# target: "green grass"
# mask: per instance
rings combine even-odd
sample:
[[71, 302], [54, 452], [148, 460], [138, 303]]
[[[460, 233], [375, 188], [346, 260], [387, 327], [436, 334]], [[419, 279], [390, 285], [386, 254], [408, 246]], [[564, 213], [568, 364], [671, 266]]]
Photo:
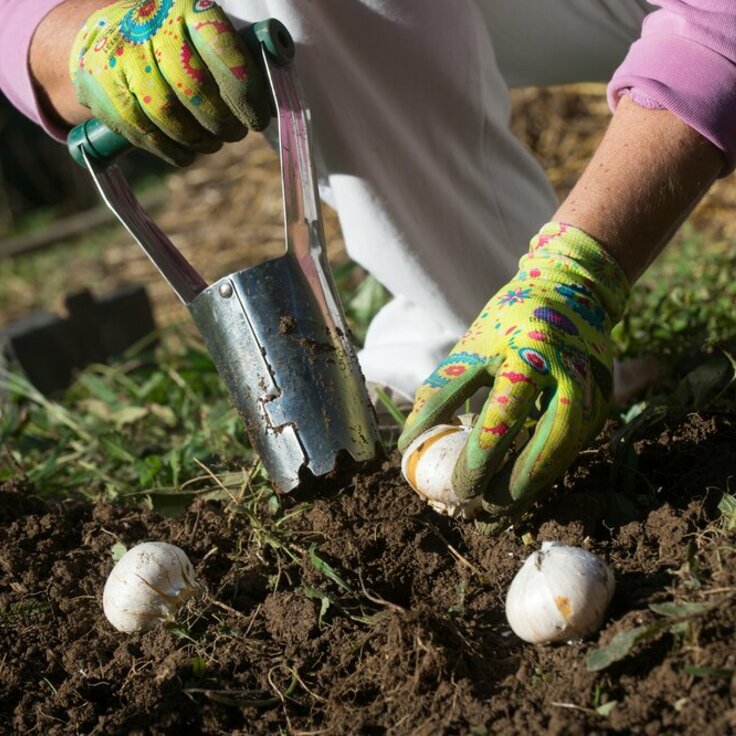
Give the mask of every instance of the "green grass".
[[114, 365], [94, 365], [83, 371], [73, 385], [58, 400], [44, 397], [19, 375], [5, 374], [0, 377], [0, 390], [8, 391], [0, 416], [0, 443], [5, 448], [0, 458], [0, 478], [24, 474], [43, 495], [115, 499], [142, 494], [149, 497], [175, 492], [203, 474], [200, 463], [225, 469], [234, 464], [250, 464], [254, 458], [241, 423], [229, 403], [210, 358], [201, 346], [187, 345], [183, 347], [167, 347], [125, 359]]
[[[161, 334], [160, 348], [134, 351], [111, 365], [93, 365], [82, 371], [74, 383], [62, 396], [46, 398], [17, 373], [0, 373], [0, 479], [24, 475], [43, 496], [142, 501], [166, 512], [179, 512], [192, 495], [213, 490], [213, 477], [235, 489], [242, 481], [241, 467], [251, 466], [256, 459], [239, 417], [229, 403], [226, 391], [202, 342], [174, 328]], [[347, 317], [357, 340], [362, 340], [371, 318], [387, 299], [385, 290], [353, 263], [337, 269], [336, 280], [344, 292]], [[203, 468], [216, 471], [212, 477]]]
[[676, 240], [650, 268], [633, 289], [630, 302], [623, 321], [613, 333], [620, 358], [654, 355], [676, 359], [713, 348], [736, 337], [736, 250], [730, 242], [705, 242], [702, 236], [690, 226], [686, 225]]
[[[64, 394], [53, 399], [42, 396], [18, 374], [0, 374], [0, 480], [26, 476], [38, 494], [52, 499], [83, 498], [145, 505], [165, 514], [180, 514], [196, 495], [220, 501], [224, 519], [237, 518], [247, 530], [238, 536], [237, 556], [254, 545], [268, 565], [270, 589], [292, 588], [317, 604], [319, 626], [328, 626], [332, 616], [352, 620], [371, 630], [389, 608], [399, 607], [371, 595], [351, 571], [320, 548], [323, 536], [298, 528], [299, 516], [311, 507], [276, 494], [258, 461], [207, 352], [191, 331], [172, 328], [161, 334], [158, 348], [142, 346], [112, 365], [90, 365]], [[694, 362], [689, 373], [663, 397], [626, 408], [612, 463], [611, 512], [622, 524], [639, 516], [630, 499], [637, 470], [636, 436], [672, 404], [734, 410], [736, 362], [713, 348], [735, 336], [731, 274], [736, 277], [736, 259], [714, 247], [704, 248], [693, 234], [659, 261], [634, 293], [628, 316], [616, 333], [621, 356], [657, 353], [681, 357], [710, 348], [713, 354]], [[190, 604], [167, 628], [192, 648], [192, 673], [185, 690], [224, 705], [271, 708], [305, 689], [300, 672], [283, 663], [274, 668], [271, 689], [237, 694], [212, 688], [219, 681], [206, 668], [218, 640], [249, 635], [251, 616], [230, 607], [224, 582]], [[624, 629], [585, 659], [588, 671], [608, 676], [608, 668], [660, 642], [670, 640], [673, 653], [697, 648], [699, 631], [719, 606], [733, 603], [733, 594], [704, 603], [687, 587], [684, 594], [650, 606], [646, 621]], [[369, 322], [389, 297], [383, 288], [353, 263], [336, 268], [335, 277], [355, 341], [362, 344]], [[693, 541], [687, 571], [697, 570], [697, 556], [729, 543], [736, 524], [736, 499], [724, 491], [718, 507], [720, 515]], [[719, 681], [733, 677], [733, 667], [703, 667], [699, 661], [687, 659], [689, 675]], [[592, 712], [606, 718], [619, 705], [615, 695], [598, 688], [592, 694]], [[16, 626], [38, 613], [30, 606], [0, 609], [0, 625]], [[449, 619], [465, 616], [465, 589], [459, 585], [456, 603], [446, 611]], [[122, 553], [120, 541], [111, 544], [111, 555]], [[226, 611], [231, 619], [225, 625], [221, 612]]]

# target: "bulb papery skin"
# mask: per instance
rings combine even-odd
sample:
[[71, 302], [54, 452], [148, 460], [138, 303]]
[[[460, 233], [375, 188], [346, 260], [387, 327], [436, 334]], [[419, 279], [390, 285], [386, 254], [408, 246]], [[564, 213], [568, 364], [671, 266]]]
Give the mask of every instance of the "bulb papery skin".
[[[468, 439], [471, 427], [464, 423], [436, 425], [418, 437], [409, 445], [402, 458], [402, 474], [414, 491], [424, 498], [430, 506], [438, 512], [452, 516], [473, 516], [480, 503], [480, 499], [475, 499], [465, 502], [458, 498], [452, 488], [452, 476], [455, 465]], [[458, 420], [463, 422], [464, 417]]]
[[586, 550], [553, 542], [544, 542], [541, 550], [529, 556], [511, 583], [506, 597], [506, 617], [515, 634], [528, 643], [547, 643], [582, 639], [595, 633], [601, 626], [615, 589], [615, 581], [612, 570], [605, 562]]
[[118, 631], [129, 633], [146, 631], [173, 617], [176, 612], [197, 590], [193, 567], [184, 551], [172, 544], [160, 542], [147, 542], [135, 546], [126, 552], [113, 568], [106, 582], [103, 593], [103, 610], [106, 617]]

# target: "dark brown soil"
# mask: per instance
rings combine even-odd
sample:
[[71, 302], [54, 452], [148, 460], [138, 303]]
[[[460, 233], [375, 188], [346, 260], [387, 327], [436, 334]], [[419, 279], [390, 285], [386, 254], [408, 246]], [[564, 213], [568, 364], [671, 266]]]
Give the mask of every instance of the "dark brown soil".
[[[20, 481], [0, 488], [0, 732], [34, 734], [250, 734], [254, 733], [405, 734], [728, 734], [736, 730], [736, 531], [727, 529], [717, 507], [723, 491], [734, 490], [736, 422], [732, 416], [693, 414], [654, 420], [640, 436], [600, 445], [584, 454], [550, 498], [520, 527], [495, 538], [484, 537], [471, 523], [449, 520], [432, 512], [401, 482], [395, 461], [370, 476], [356, 476], [330, 498], [288, 499], [284, 505], [302, 510], [277, 525], [267, 503], [196, 501], [183, 518], [172, 519], [136, 509], [71, 502], [55, 507], [42, 502]], [[547, 538], [582, 546], [609, 560], [616, 573], [617, 589], [605, 627], [593, 641], [544, 647], [524, 644], [509, 631], [503, 610], [505, 591], [525, 555]], [[173, 542], [188, 552], [208, 593], [184, 611], [176, 625], [133, 636], [116, 633], [103, 618], [100, 603], [104, 579], [112, 567], [111, 546], [119, 541], [128, 546], [151, 539]], [[658, 619], [648, 605], [671, 600], [708, 603], [710, 607], [673, 634], [667, 626], [603, 672], [588, 672], [584, 659], [616, 633]]]

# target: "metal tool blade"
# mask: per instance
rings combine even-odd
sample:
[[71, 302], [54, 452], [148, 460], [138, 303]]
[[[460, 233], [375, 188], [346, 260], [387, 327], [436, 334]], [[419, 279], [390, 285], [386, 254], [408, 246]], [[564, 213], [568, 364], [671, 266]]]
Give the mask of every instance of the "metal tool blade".
[[82, 150], [84, 160], [103, 199], [119, 220], [141, 247], [183, 303], [187, 305], [208, 286], [205, 281], [141, 207], [123, 174], [116, 165], [102, 164]]
[[286, 253], [298, 263], [311, 291], [312, 310], [317, 309], [324, 325], [339, 351], [348, 358], [346, 371], [352, 374], [357, 386], [364, 387], [364, 380], [357, 359], [344, 312], [327, 258], [324, 232], [311, 147], [309, 113], [304, 103], [294, 65], [281, 66], [272, 62], [264, 48], [262, 54], [277, 108], [284, 221], [285, 225]]

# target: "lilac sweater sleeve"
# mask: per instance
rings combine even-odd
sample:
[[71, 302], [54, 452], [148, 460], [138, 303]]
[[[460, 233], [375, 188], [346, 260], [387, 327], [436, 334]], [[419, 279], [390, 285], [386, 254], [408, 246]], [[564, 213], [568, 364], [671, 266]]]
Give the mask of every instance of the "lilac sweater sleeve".
[[13, 105], [27, 116], [42, 125], [49, 134], [59, 140], [64, 140], [66, 131], [57, 126], [45, 116], [37, 100], [31, 80], [28, 64], [28, 57], [31, 39], [36, 28], [46, 14], [54, 7], [60, 4], [64, 0], [0, 0], [0, 89]]
[[640, 38], [632, 44], [626, 57], [615, 73], [608, 87], [609, 103], [614, 110], [622, 94], [629, 94], [634, 101], [643, 106], [668, 109], [725, 153], [726, 165], [723, 174], [729, 173], [736, 165], [736, 9], [735, 0], [652, 0], [651, 4], [660, 7], [645, 18]]

